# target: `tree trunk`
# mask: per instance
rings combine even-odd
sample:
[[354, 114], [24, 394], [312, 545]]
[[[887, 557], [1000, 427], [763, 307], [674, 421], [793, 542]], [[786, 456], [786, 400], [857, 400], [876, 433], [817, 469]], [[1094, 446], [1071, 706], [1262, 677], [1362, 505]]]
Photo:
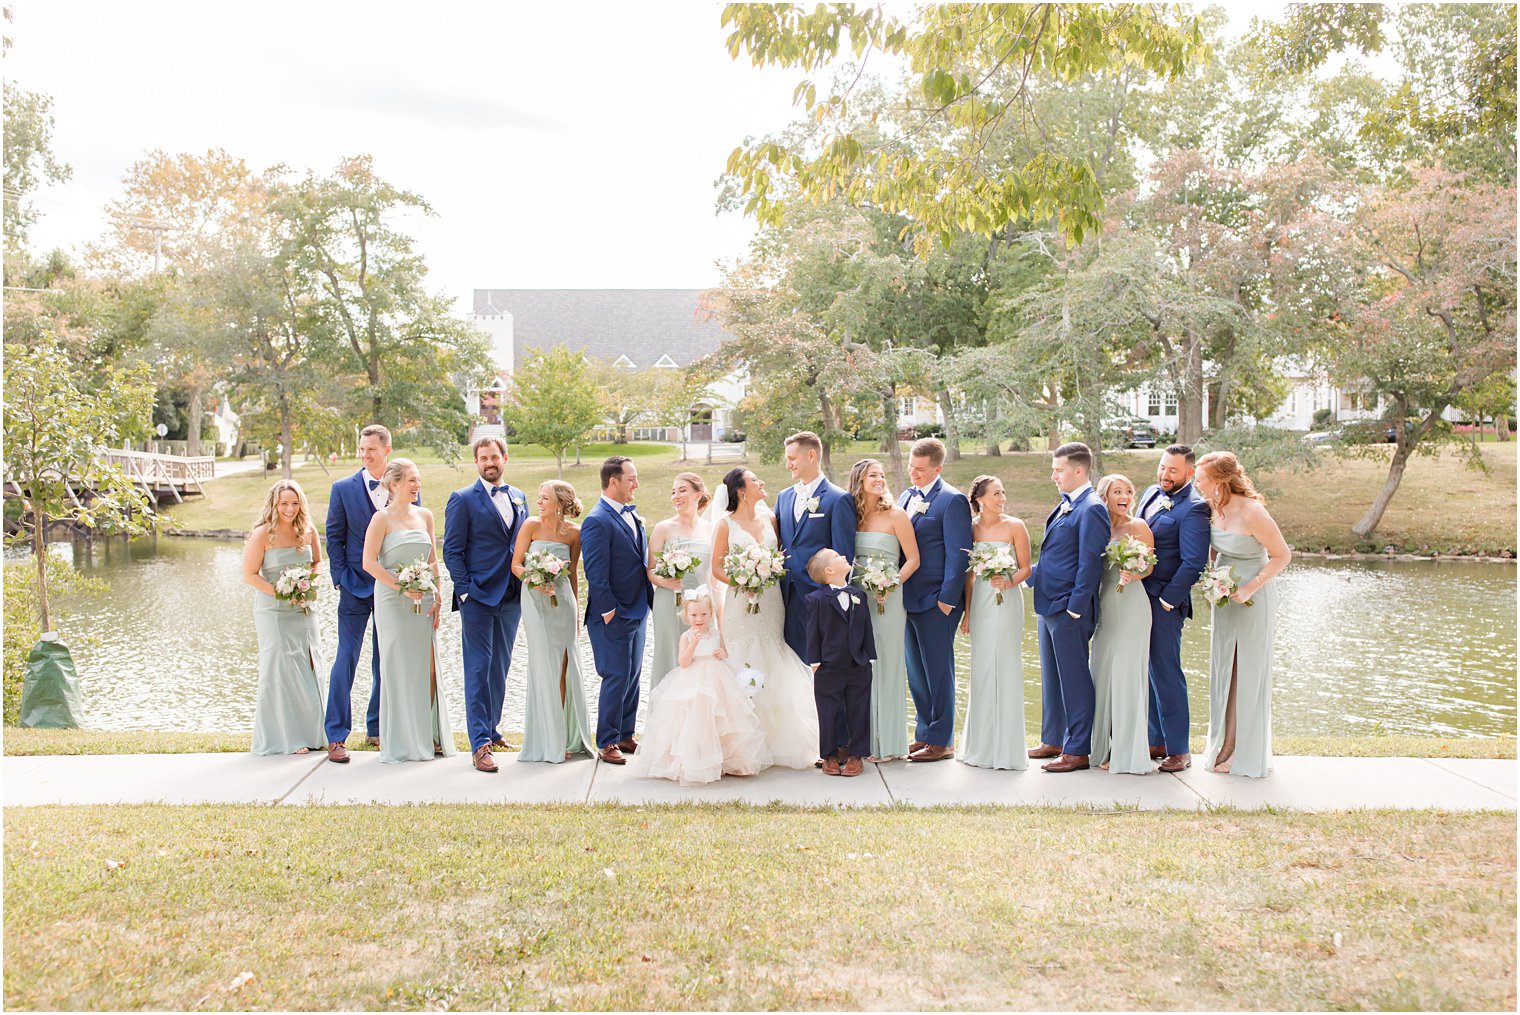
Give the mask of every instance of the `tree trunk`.
[[[1061, 446], [1062, 440], [1058, 419], [1052, 411], [1051, 418], [1054, 422], [1047, 432], [1047, 449], [1052, 452]], [[1052, 386], [1047, 386], [1045, 404], [1052, 410], [1058, 409], [1061, 404], [1059, 391]]]
[[283, 478], [287, 480], [292, 479], [293, 433], [293, 428], [288, 408], [283, 408], [281, 414], [281, 470]]
[[38, 605], [41, 629], [44, 633], [52, 630], [47, 577], [47, 557], [44, 536], [44, 518], [34, 491], [32, 514], [33, 531], [32, 544], [37, 573]]
[[820, 389], [818, 395], [821, 417], [824, 423], [825, 434], [820, 435], [821, 446], [820, 467], [823, 472], [833, 480], [834, 473], [832, 462], [832, 442], [829, 436], [829, 430], [836, 417], [832, 409], [832, 404], [827, 394]]
[[947, 389], [941, 388], [936, 393], [936, 398], [939, 404], [945, 423], [945, 442], [947, 449], [947, 461], [952, 462], [960, 461], [962, 454], [959, 441], [959, 429], [952, 399]]
[[1203, 353], [1201, 341], [1190, 334], [1186, 336], [1186, 359], [1183, 371], [1183, 378], [1178, 393], [1178, 442], [1191, 446], [1201, 441], [1203, 430]]
[[1000, 457], [1002, 452], [994, 424], [996, 415], [989, 399], [983, 403], [984, 430], [986, 438], [986, 445], [985, 454], [992, 457]]
[[1500, 415], [1495, 417], [1496, 437], [1498, 441], [1503, 442], [1509, 441], [1509, 416]]
[[564, 448], [556, 449], [557, 478], [563, 479], [564, 459]]
[[204, 412], [204, 386], [197, 383], [189, 387], [189, 402], [187, 412], [187, 430], [186, 453], [187, 457], [195, 457], [201, 454], [200, 446], [201, 428]]
[[1414, 449], [1413, 445], [1406, 447], [1402, 441], [1395, 448], [1388, 475], [1383, 485], [1364, 515], [1352, 528], [1353, 533], [1363, 539], [1367, 538], [1376, 530], [1389, 504], [1400, 486], [1405, 469]]
[[888, 458], [888, 467], [887, 472], [895, 489], [902, 490], [907, 488], [907, 475], [901, 447], [897, 439], [896, 426], [898, 415], [898, 404], [896, 396], [892, 393], [883, 396], [881, 402], [887, 434], [886, 447], [886, 454]]
[[1228, 396], [1229, 383], [1227, 379], [1221, 377], [1207, 384], [1206, 388], [1209, 393], [1207, 418], [1209, 429], [1219, 429], [1225, 427], [1225, 406]]

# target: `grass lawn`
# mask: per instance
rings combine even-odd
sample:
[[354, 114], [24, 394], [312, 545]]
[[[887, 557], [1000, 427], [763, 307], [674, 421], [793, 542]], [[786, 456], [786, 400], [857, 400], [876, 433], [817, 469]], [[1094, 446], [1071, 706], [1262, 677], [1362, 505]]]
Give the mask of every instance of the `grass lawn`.
[[[5, 756], [159, 753], [165, 754], [239, 752], [249, 751], [251, 734], [236, 734], [133, 731], [50, 730], [6, 727], [2, 736]], [[1279, 755], [1357, 757], [1396, 757], [1512, 759], [1516, 758], [1516, 738], [1451, 738], [1400, 736], [1364, 737], [1304, 736], [1273, 736], [1274, 752]], [[362, 734], [349, 737], [349, 750], [367, 750]], [[463, 752], [468, 752], [467, 735], [455, 733], [456, 746]], [[520, 744], [521, 733], [506, 733], [507, 742]]]
[[[1516, 553], [1516, 444], [1490, 443], [1480, 449], [1491, 470], [1486, 474], [1470, 469], [1452, 453], [1412, 460], [1398, 494], [1373, 539], [1359, 542], [1349, 529], [1373, 498], [1387, 473], [1386, 450], [1374, 447], [1372, 459], [1338, 459], [1325, 452], [1326, 464], [1312, 472], [1263, 477], [1276, 491], [1268, 502], [1291, 544], [1302, 551], [1379, 552], [1390, 544], [1402, 553]], [[679, 449], [672, 445], [634, 444], [622, 446], [600, 445], [583, 449], [584, 466], [567, 466], [564, 477], [575, 485], [588, 505], [599, 492], [597, 469], [602, 458], [611, 453], [631, 454], [639, 462], [642, 513], [653, 521], [668, 514], [668, 491], [674, 474], [690, 468], [715, 486], [730, 466], [679, 461]], [[975, 475], [988, 471], [1002, 478], [1010, 496], [1010, 511], [1028, 520], [1036, 540], [1056, 499], [1049, 478], [1049, 456], [1028, 451], [1000, 456], [967, 455], [945, 468], [949, 481], [965, 490]], [[245, 531], [254, 525], [270, 480], [253, 474], [219, 479], [207, 487], [208, 494], [171, 509], [172, 524], [180, 529]], [[424, 503], [441, 513], [449, 492], [475, 480], [469, 461], [452, 468], [430, 455], [416, 455], [422, 470]], [[533, 447], [514, 449], [507, 479], [532, 495], [540, 482], [556, 475], [554, 461]], [[319, 527], [325, 518], [330, 484], [358, 467], [346, 465], [325, 471], [314, 463], [298, 468], [296, 476], [306, 489]], [[1105, 452], [1106, 469], [1125, 473], [1142, 487], [1153, 479], [1159, 451]], [[751, 460], [748, 464], [766, 481], [773, 499], [789, 481], [782, 465]], [[849, 463], [875, 453], [872, 445], [861, 443], [836, 454], [836, 480], [846, 481]], [[1454, 496], [1461, 500], [1461, 511], [1451, 511]]]
[[5, 812], [5, 1006], [14, 1009], [636, 1009], [1149, 1009], [1513, 1009], [1515, 1005], [1515, 816], [1419, 812], [1166, 814], [984, 809], [846, 811], [728, 808], [463, 807], [367, 808], [117, 806], [18, 808]]

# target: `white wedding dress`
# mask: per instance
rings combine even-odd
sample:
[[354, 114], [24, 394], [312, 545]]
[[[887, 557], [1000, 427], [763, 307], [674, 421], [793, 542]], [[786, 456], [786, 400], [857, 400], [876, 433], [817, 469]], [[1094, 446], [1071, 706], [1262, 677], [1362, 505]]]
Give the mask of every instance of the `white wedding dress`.
[[[784, 641], [784, 607], [779, 586], [772, 586], [760, 596], [760, 613], [747, 612], [748, 597], [729, 588], [723, 616], [722, 631], [731, 662], [738, 666], [749, 665], [764, 675], [764, 685], [752, 699], [774, 765], [798, 769], [811, 768], [819, 757], [819, 728], [811, 670]], [[752, 536], [730, 518], [723, 519], [728, 528], [730, 547], [740, 548], [755, 544]], [[764, 545], [773, 551], [779, 545], [773, 528], [768, 524], [764, 528]]]

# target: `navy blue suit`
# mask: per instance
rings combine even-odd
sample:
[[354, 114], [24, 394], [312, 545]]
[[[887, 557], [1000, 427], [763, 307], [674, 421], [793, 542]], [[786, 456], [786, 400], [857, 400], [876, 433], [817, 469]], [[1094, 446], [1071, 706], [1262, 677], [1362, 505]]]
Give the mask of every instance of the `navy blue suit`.
[[[1181, 660], [1181, 641], [1184, 624], [1192, 615], [1191, 590], [1208, 561], [1210, 541], [1210, 508], [1190, 483], [1168, 496], [1173, 507], [1157, 509], [1148, 522], [1155, 539], [1156, 567], [1142, 582], [1151, 602], [1149, 743], [1164, 746], [1168, 754], [1189, 754], [1190, 715], [1186, 679]], [[1151, 486], [1140, 499], [1136, 515], [1143, 518], [1148, 508], [1164, 494], [1158, 486]], [[1161, 605], [1163, 601], [1174, 608], [1169, 611]]]
[[[653, 589], [647, 577], [647, 533], [638, 521], [638, 536], [604, 498], [599, 498], [581, 526], [582, 557], [588, 592], [585, 622], [602, 685], [598, 707], [597, 748], [633, 739], [639, 700], [646, 622], [653, 600]], [[602, 620], [605, 614], [616, 611], [610, 622]]]
[[[916, 741], [947, 748], [953, 740], [955, 705], [954, 638], [964, 607], [964, 580], [972, 544], [972, 523], [968, 497], [938, 478], [926, 496], [927, 510], [920, 512], [915, 507], [921, 495], [912, 487], [899, 498], [899, 506], [908, 511], [920, 554], [920, 566], [903, 585], [903, 601], [906, 612], [905, 651], [909, 687], [916, 711]], [[948, 616], [939, 609], [940, 602], [953, 607]]]
[[[325, 530], [327, 556], [334, 585], [339, 591], [337, 651], [330, 674], [325, 720], [328, 742], [346, 742], [352, 723], [352, 689], [365, 630], [373, 613], [374, 579], [363, 569], [363, 549], [366, 530], [376, 510], [369, 494], [368, 475], [364, 470], [332, 484]], [[366, 733], [371, 737], [379, 736], [380, 672], [377, 631], [371, 639], [372, 685], [366, 715]]]
[[[526, 500], [522, 491], [506, 484], [493, 494], [479, 481], [450, 495], [446, 510], [443, 558], [453, 583], [453, 610], [460, 613], [467, 729], [472, 751], [501, 738], [499, 726], [512, 650], [521, 616], [520, 581], [511, 571], [515, 542], [526, 518]], [[508, 497], [510, 523], [500, 512], [494, 500]]]
[[800, 521], [794, 520], [796, 492], [795, 486], [783, 490], [777, 500], [776, 513], [779, 526], [779, 547], [786, 555], [787, 576], [781, 587], [785, 611], [784, 638], [800, 659], [806, 650], [807, 600], [809, 595], [820, 587], [807, 574], [808, 563], [819, 550], [831, 548], [853, 563], [857, 522], [853, 500], [848, 493], [821, 476], [813, 495], [820, 501], [816, 512], [804, 512]]
[[[815, 704], [818, 712], [820, 735], [819, 757], [827, 757], [844, 747], [848, 756], [866, 757], [870, 749], [870, 699], [873, 662], [877, 655], [866, 595], [856, 586], [849, 585], [842, 589], [820, 586], [806, 596], [806, 621], [805, 658], [809, 664], [819, 664], [814, 674]], [[849, 610], [842, 607], [838, 598], [842, 590], [850, 599]]]
[[[1042, 687], [1042, 743], [1061, 746], [1064, 754], [1089, 756], [1095, 696], [1089, 661], [1090, 642], [1095, 630], [1104, 553], [1111, 531], [1108, 511], [1089, 486], [1070, 501], [1071, 510], [1063, 514], [1060, 504], [1048, 517], [1038, 560], [1028, 581], [1033, 588], [1041, 657]], [[1063, 494], [1062, 506], [1069, 501]]]

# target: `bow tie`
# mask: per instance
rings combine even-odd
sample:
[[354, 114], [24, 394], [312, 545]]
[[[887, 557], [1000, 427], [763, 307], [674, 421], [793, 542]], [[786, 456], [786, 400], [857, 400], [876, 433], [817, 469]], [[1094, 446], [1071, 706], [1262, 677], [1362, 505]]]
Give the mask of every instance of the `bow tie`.
[[380, 486], [380, 480], [368, 479], [367, 481], [368, 485], [368, 489], [372, 491], [376, 489]]
[[922, 490], [916, 487], [911, 487], [909, 493], [910, 498], [914, 496], [927, 499], [927, 494]]
[[493, 498], [499, 494], [504, 493], [510, 488], [506, 485], [500, 486], [490, 486], [490, 494]]
[[632, 514], [636, 512], [636, 505], [632, 504], [624, 505], [620, 510], [620, 513], [624, 515]]

